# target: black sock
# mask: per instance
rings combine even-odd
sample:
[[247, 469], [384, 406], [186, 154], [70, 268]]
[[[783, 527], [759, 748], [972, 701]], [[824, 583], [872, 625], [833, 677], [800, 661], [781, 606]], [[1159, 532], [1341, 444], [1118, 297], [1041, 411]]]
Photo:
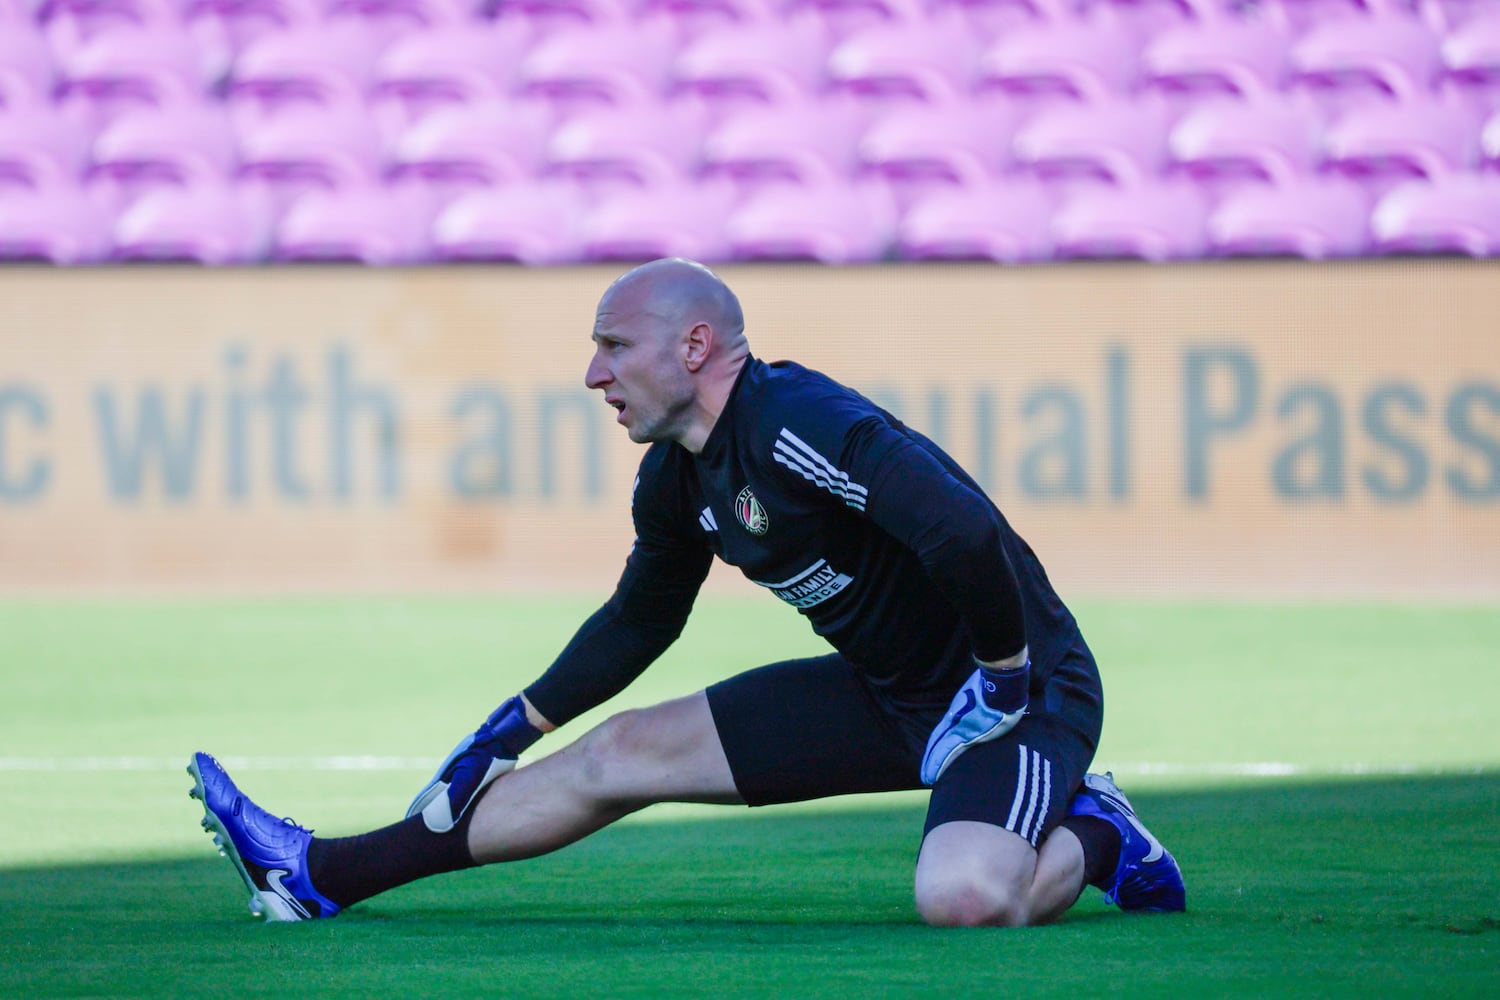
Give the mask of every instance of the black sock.
[[342, 908], [420, 878], [476, 866], [466, 843], [472, 810], [451, 831], [441, 834], [430, 832], [420, 814], [366, 834], [343, 838], [313, 838], [308, 849], [308, 875], [314, 887]]
[[1095, 816], [1079, 815], [1068, 817], [1061, 822], [1061, 826], [1070, 830], [1079, 839], [1084, 855], [1084, 883], [1100, 887], [1112, 878], [1118, 865], [1122, 841], [1119, 830], [1107, 820]]

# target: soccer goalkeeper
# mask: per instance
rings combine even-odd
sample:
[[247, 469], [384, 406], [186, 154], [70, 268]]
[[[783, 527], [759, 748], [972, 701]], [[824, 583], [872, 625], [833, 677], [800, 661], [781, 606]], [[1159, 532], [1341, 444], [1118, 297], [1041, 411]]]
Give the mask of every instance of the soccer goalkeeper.
[[[676, 258], [641, 265], [614, 281], [599, 302], [586, 377], [634, 441], [648, 444], [631, 501], [636, 537], [615, 591], [536, 681], [503, 704], [455, 748], [400, 822], [359, 836], [326, 840], [253, 804], [209, 754], [197, 753], [189, 767], [211, 828], [250, 890], [252, 908], [275, 920], [327, 917], [390, 888], [437, 873], [540, 855], [567, 845], [647, 805], [667, 801], [764, 805], [861, 792], [932, 788], [915, 872], [915, 906], [934, 926], [1027, 925], [1055, 920], [1092, 883], [1123, 910], [1181, 911], [1185, 904], [1181, 871], [1107, 775], [1088, 774], [1102, 724], [1102, 690], [1094, 658], [1036, 556], [971, 478], [939, 447], [854, 391], [799, 364], [758, 360], [750, 353], [740, 303], [713, 271]], [[760, 666], [678, 700], [615, 715], [570, 745], [517, 769], [516, 760], [547, 732], [619, 693], [677, 639], [715, 555], [798, 610], [834, 650], [827, 655]]]

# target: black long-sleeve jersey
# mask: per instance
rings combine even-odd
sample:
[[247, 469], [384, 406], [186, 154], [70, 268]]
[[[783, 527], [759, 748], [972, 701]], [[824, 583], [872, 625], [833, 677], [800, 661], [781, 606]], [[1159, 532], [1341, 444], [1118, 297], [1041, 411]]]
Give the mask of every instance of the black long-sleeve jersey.
[[748, 359], [700, 455], [669, 441], [652, 444], [641, 463], [632, 502], [636, 539], [614, 594], [581, 628], [543, 676], [525, 691], [531, 703], [558, 725], [619, 693], [678, 637], [715, 555], [798, 610], [853, 666], [877, 685], [949, 695], [971, 668], [970, 654], [991, 661], [1030, 647], [1033, 690], [1038, 692], [1079, 633], [1074, 618], [1054, 591], [1037, 557], [973, 480], [938, 446], [856, 392], [799, 364]]

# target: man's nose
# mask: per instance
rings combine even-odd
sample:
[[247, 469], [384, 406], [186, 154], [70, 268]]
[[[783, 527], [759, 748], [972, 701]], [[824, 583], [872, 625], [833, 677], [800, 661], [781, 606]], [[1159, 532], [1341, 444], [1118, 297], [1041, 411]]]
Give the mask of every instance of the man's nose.
[[586, 370], [585, 377], [586, 386], [590, 389], [600, 389], [612, 379], [601, 362], [597, 352], [591, 360]]

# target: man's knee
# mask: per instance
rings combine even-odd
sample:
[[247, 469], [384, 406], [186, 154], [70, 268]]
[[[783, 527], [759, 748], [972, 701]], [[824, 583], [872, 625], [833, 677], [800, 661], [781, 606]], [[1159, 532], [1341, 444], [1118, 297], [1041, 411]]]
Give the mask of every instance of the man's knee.
[[1022, 926], [1028, 922], [1024, 895], [1016, 886], [979, 873], [967, 876], [919, 881], [916, 888], [916, 906], [923, 920], [931, 926], [944, 927]]
[[652, 725], [648, 709], [629, 709], [612, 716], [581, 737], [577, 746], [580, 757], [580, 776], [588, 788], [600, 797], [607, 797], [612, 793], [622, 793], [626, 777], [636, 774], [640, 764], [653, 761], [662, 754], [661, 733]]
[[662, 796], [689, 795], [695, 800], [718, 800], [734, 789], [706, 701], [699, 695], [647, 707], [622, 711], [605, 720], [581, 738], [576, 746], [580, 779], [586, 792], [597, 800], [639, 804], [661, 800]]
[[548, 780], [596, 805], [623, 813], [659, 801], [741, 802], [705, 696], [699, 693], [645, 708], [625, 710], [610, 717], [545, 762]]
[[918, 861], [915, 889], [916, 906], [924, 922], [941, 927], [1020, 926], [1029, 924], [1028, 897], [1030, 880], [1035, 870], [1035, 853], [1026, 842], [1011, 832], [981, 824], [946, 824], [933, 830], [924, 843]]

